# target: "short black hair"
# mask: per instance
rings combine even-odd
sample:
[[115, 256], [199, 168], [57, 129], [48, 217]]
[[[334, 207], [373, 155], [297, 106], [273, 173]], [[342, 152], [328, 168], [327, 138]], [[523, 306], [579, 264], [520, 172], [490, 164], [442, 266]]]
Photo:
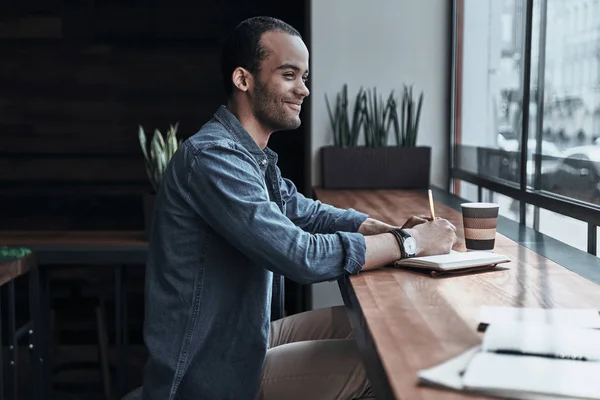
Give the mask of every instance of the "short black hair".
[[234, 70], [239, 67], [243, 67], [253, 74], [259, 70], [261, 63], [268, 55], [267, 49], [260, 45], [260, 39], [264, 33], [272, 31], [279, 31], [287, 33], [291, 35], [301, 37], [300, 33], [294, 28], [288, 24], [278, 19], [264, 16], [259, 16], [247, 19], [238, 24], [226, 40], [222, 48], [221, 61], [221, 71], [227, 96], [230, 96], [233, 92], [233, 85], [231, 81], [231, 77]]

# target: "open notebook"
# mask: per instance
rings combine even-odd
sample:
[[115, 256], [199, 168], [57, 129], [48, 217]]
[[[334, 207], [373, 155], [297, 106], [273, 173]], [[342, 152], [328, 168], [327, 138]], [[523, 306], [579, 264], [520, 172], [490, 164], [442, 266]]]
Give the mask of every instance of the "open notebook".
[[591, 328], [600, 329], [600, 315], [599, 311], [595, 309], [583, 308], [576, 309], [572, 308], [559, 308], [547, 309], [522, 307], [482, 306], [480, 309], [480, 323], [478, 327], [478, 331], [485, 331], [490, 324], [503, 324], [519, 322], [533, 322], [565, 326], [584, 328]]
[[481, 347], [474, 348], [438, 366], [418, 372], [420, 383], [435, 386], [506, 398], [525, 399], [600, 399], [600, 349], [597, 345], [600, 341], [600, 330], [577, 328], [545, 324], [537, 322], [513, 322], [515, 323], [493, 324], [487, 330]]
[[485, 269], [495, 267], [497, 264], [509, 262], [510, 258], [505, 255], [487, 251], [465, 252], [459, 252], [453, 251], [449, 254], [430, 256], [409, 258], [396, 261], [393, 265], [396, 267], [405, 267], [425, 269], [432, 271], [433, 277], [439, 273], [457, 272], [466, 272], [472, 269]]

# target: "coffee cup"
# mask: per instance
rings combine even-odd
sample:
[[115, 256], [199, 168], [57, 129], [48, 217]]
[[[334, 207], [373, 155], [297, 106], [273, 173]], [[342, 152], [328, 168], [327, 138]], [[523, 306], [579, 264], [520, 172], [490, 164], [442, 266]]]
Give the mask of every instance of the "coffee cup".
[[499, 209], [499, 205], [495, 203], [474, 202], [472, 203], [465, 203], [461, 204], [464, 230], [465, 244], [468, 251], [488, 250], [493, 250], [495, 245], [495, 241]]

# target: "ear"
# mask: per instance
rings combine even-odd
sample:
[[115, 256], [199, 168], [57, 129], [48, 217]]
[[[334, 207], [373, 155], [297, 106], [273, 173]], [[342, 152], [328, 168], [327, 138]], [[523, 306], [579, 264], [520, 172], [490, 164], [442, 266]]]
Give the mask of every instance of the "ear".
[[241, 67], [237, 67], [232, 74], [232, 82], [235, 87], [241, 91], [245, 92], [249, 89], [251, 84], [252, 76], [247, 70]]

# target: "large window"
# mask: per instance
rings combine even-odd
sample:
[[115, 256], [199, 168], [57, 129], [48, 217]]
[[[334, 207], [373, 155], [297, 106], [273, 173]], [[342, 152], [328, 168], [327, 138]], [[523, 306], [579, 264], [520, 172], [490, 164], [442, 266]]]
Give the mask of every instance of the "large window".
[[485, 195], [501, 204], [501, 211], [505, 216], [528, 224], [556, 238], [593, 252], [596, 247], [596, 226], [600, 224], [600, 69], [600, 0], [455, 0], [454, 42], [454, 106], [452, 174], [455, 192], [468, 198], [482, 195], [481, 187], [489, 189]]

